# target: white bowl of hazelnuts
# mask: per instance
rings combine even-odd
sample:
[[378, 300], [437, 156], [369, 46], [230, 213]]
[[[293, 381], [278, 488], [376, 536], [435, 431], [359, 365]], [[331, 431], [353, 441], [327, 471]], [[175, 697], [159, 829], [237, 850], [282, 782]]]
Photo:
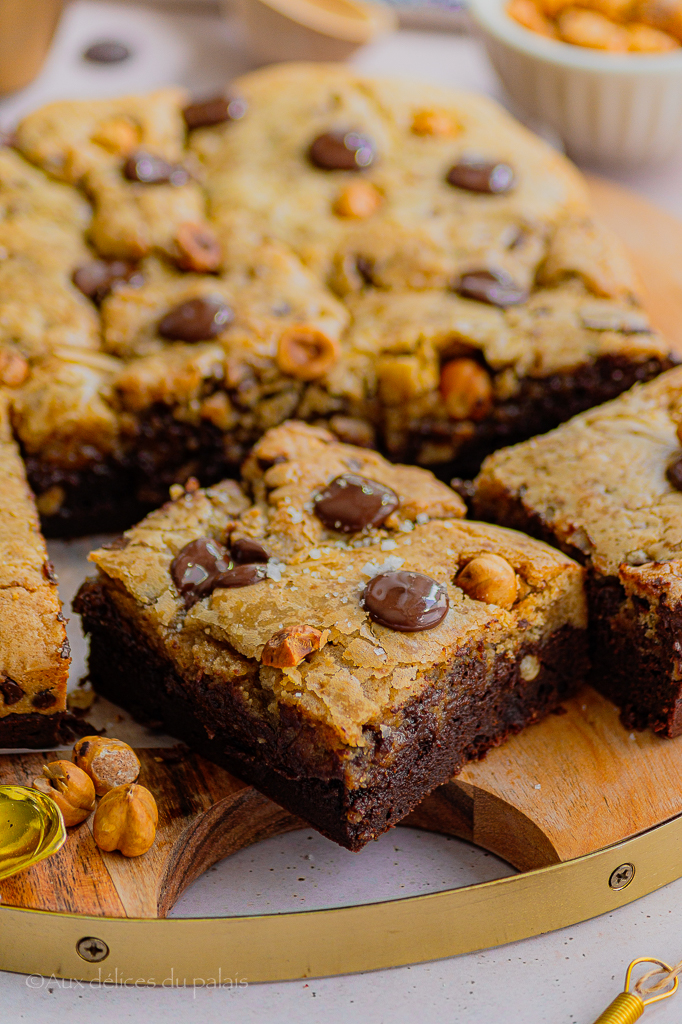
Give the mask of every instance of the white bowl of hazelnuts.
[[470, 0], [471, 11], [483, 37], [490, 59], [514, 103], [533, 121], [547, 126], [560, 136], [569, 154], [580, 161], [606, 166], [645, 164], [664, 161], [682, 150], [682, 0]]

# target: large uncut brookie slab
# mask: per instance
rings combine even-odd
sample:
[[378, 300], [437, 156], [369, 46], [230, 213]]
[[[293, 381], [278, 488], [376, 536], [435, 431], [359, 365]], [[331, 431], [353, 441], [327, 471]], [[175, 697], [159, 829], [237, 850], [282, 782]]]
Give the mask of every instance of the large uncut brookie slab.
[[205, 486], [234, 473], [257, 438], [289, 417], [326, 424], [345, 441], [379, 448], [393, 458], [466, 475], [495, 447], [542, 432], [668, 367], [674, 360], [665, 341], [650, 331], [627, 260], [617, 245], [593, 220], [583, 180], [573, 166], [487, 99], [412, 82], [365, 78], [344, 65], [272, 66], [236, 80], [230, 96], [197, 105], [178, 87], [139, 96], [52, 103], [30, 114], [16, 127], [16, 148], [0, 148], [0, 382], [11, 394], [12, 419], [44, 526], [53, 535], [123, 528], [166, 499], [170, 485], [196, 475]]
[[626, 726], [651, 727], [665, 737], [682, 734], [682, 453], [682, 369], [675, 369], [599, 408], [586, 412], [548, 434], [489, 456], [475, 482], [474, 510], [482, 518], [523, 530], [556, 545], [583, 563], [588, 569], [592, 679], [595, 686], [620, 706]]
[[230, 481], [205, 490], [179, 488], [175, 499], [91, 557], [99, 574], [83, 585], [75, 606], [91, 639], [90, 672], [94, 688], [143, 719], [156, 721], [352, 850], [389, 828], [461, 766], [551, 710], [576, 687], [585, 670], [583, 569], [564, 555], [519, 533], [464, 520], [460, 497], [424, 470], [389, 464], [375, 453], [339, 443], [326, 431], [291, 422], [265, 434], [246, 463], [241, 484]]

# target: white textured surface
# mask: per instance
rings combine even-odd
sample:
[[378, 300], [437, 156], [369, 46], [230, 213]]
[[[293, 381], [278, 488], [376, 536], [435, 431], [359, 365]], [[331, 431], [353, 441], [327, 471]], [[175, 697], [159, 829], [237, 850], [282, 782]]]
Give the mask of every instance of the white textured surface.
[[[0, 973], [0, 1021], [4, 1024], [45, 1021], [55, 1024], [90, 1024], [97, 1020], [151, 1024], [183, 1024], [187, 1021], [286, 1024], [342, 1024], [354, 1020], [377, 1024], [590, 1024], [617, 993], [628, 961], [646, 953], [673, 960], [682, 956], [682, 885], [680, 881], [620, 911], [570, 929], [487, 952], [420, 966], [339, 978], [241, 987], [231, 990], [106, 989]], [[400, 828], [358, 854], [350, 854], [312, 832], [292, 833], [243, 852], [213, 868], [184, 894], [174, 913], [185, 916], [307, 909], [415, 894], [483, 880], [509, 872], [508, 866], [466, 843]], [[0, 103], [0, 124], [10, 125], [23, 111], [56, 96], [101, 95], [152, 87], [168, 81], [183, 81], [201, 94], [248, 67], [235, 28], [214, 19], [78, 0], [70, 9], [42, 77], [20, 95]], [[405, 74], [446, 84], [496, 92], [496, 80], [479, 47], [468, 39], [446, 35], [401, 33], [359, 54], [354, 62], [368, 72]], [[681, 161], [650, 172], [622, 172], [618, 177], [682, 216]], [[78, 59], [84, 44], [106, 36], [128, 41], [137, 51], [133, 62], [107, 68], [88, 66]], [[62, 578], [65, 598], [86, 572], [87, 540], [50, 546]], [[682, 1018], [682, 995], [646, 1015], [651, 1024], [678, 1024]], [[74, 680], [83, 671], [84, 648], [74, 619], [69, 626], [75, 653]]]

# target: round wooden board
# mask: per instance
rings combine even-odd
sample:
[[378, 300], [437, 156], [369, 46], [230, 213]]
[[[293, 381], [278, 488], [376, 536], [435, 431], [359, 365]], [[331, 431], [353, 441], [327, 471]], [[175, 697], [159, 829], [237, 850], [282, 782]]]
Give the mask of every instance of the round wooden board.
[[[219, 768], [191, 753], [174, 759], [156, 750], [140, 751], [143, 781], [159, 796], [160, 827], [153, 851], [135, 861], [99, 851], [92, 840], [91, 821], [71, 830], [63, 850], [48, 860], [0, 884], [0, 968], [86, 978], [96, 977], [95, 967], [77, 959], [74, 936], [101, 935], [117, 949], [106, 965], [151, 964], [163, 954], [190, 978], [198, 959], [186, 940], [203, 936], [204, 960], [238, 948], [250, 961], [250, 981], [306, 976], [409, 963], [494, 945], [579, 921], [630, 901], [682, 875], [682, 739], [664, 740], [649, 732], [629, 733], [621, 726], [615, 707], [588, 688], [557, 714], [523, 732], [434, 792], [403, 823], [462, 837], [502, 856], [526, 874], [463, 889], [338, 911], [192, 922], [156, 921], [166, 929], [153, 939], [163, 947], [152, 952], [141, 932], [120, 932], [126, 919], [162, 919], [186, 886], [217, 860], [263, 838], [303, 827], [303, 823]], [[590, 180], [596, 211], [630, 248], [652, 321], [682, 351], [682, 223], [626, 191], [598, 178]], [[34, 754], [0, 757], [0, 783], [30, 783], [46, 755]], [[635, 882], [617, 892], [607, 884], [614, 867], [637, 858]], [[358, 934], [372, 936], [373, 943], [358, 943]], [[455, 935], [449, 924], [454, 914], [459, 924]], [[347, 926], [348, 944], [339, 938]]]

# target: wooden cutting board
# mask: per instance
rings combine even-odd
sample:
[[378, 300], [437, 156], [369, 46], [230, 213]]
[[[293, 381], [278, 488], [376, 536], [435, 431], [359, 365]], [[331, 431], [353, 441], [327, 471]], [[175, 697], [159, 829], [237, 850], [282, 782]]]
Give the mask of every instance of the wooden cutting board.
[[[629, 733], [620, 725], [615, 707], [588, 688], [564, 706], [566, 710], [523, 732], [434, 792], [402, 824], [462, 837], [495, 853], [523, 871], [580, 856], [633, 836], [682, 813], [682, 739], [664, 740], [649, 732]], [[143, 857], [127, 860], [117, 853], [101, 853], [93, 842], [90, 820], [71, 830], [60, 853], [15, 877], [0, 882], [0, 903], [11, 906], [119, 917], [165, 917], [187, 885], [218, 860], [264, 838], [305, 827], [304, 823], [225, 771], [190, 752], [138, 750], [142, 765], [141, 781], [156, 795], [161, 817], [155, 846]], [[598, 178], [590, 181], [596, 210], [630, 247], [652, 321], [682, 351], [682, 224], [632, 194]], [[0, 756], [0, 783], [30, 784], [50, 754]]]

